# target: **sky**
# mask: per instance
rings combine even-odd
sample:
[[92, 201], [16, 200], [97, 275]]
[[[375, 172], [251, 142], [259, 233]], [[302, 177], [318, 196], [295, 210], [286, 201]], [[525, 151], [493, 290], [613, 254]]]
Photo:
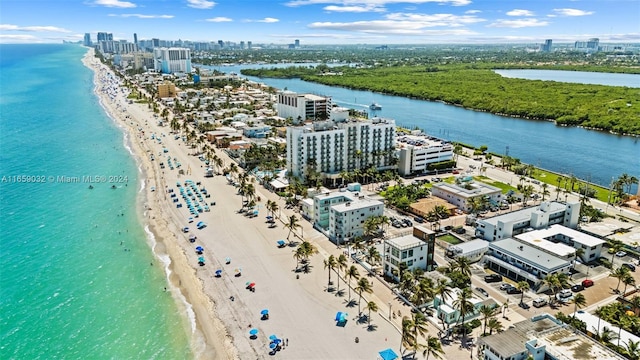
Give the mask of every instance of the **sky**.
[[89, 32], [94, 42], [98, 31], [112, 33], [115, 40], [132, 40], [135, 32], [140, 40], [155, 38], [170, 40], [252, 42], [256, 44], [289, 44], [299, 39], [301, 45], [340, 44], [376, 44], [511, 43], [542, 43], [546, 39], [553, 39], [554, 43], [582, 41], [595, 37], [599, 38], [601, 43], [640, 43], [640, 1], [634, 0], [281, 0], [1, 0], [0, 5], [0, 43], [58, 43], [64, 40], [79, 41]]

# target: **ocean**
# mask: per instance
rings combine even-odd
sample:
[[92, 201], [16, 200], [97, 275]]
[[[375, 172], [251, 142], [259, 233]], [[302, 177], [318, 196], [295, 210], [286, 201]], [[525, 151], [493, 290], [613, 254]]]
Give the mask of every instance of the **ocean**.
[[80, 62], [87, 49], [77, 45], [55, 44], [13, 45], [1, 44], [0, 52], [0, 359], [192, 359], [189, 336], [191, 325], [184, 312], [171, 295], [164, 264], [152, 255], [153, 242], [146, 233], [140, 212], [141, 175], [122, 131], [106, 114], [93, 91], [93, 72]]

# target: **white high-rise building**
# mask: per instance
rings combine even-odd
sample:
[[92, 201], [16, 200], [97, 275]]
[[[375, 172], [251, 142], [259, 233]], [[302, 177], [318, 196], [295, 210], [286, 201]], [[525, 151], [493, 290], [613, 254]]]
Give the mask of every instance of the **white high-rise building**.
[[276, 108], [279, 116], [285, 118], [291, 118], [294, 122], [298, 124], [308, 119], [315, 120], [327, 120], [331, 118], [331, 111], [332, 105], [331, 98], [327, 97], [310, 94], [300, 94], [289, 91], [283, 91], [278, 93]]
[[304, 180], [312, 170], [320, 173], [323, 177], [337, 179], [341, 172], [368, 168], [372, 166], [379, 170], [393, 169], [396, 165], [395, 150], [395, 120], [375, 118], [367, 121], [357, 121], [335, 122], [331, 121], [317, 122], [304, 126], [287, 128], [287, 166], [290, 174]]
[[190, 73], [192, 70], [190, 49], [186, 48], [153, 48], [154, 58], [154, 69], [157, 71], [168, 74], [175, 73]]

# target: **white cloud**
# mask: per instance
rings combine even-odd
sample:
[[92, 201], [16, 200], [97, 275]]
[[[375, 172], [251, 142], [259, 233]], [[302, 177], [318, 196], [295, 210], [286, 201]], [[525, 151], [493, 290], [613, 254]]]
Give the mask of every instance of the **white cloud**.
[[538, 27], [545, 26], [549, 24], [547, 21], [543, 21], [536, 19], [524, 19], [508, 20], [500, 19], [489, 25], [487, 27], [510, 28]]
[[283, 5], [293, 7], [309, 5], [334, 4], [341, 6], [363, 6], [382, 7], [387, 4], [397, 4], [401, 3], [406, 4], [420, 4], [429, 3], [448, 4], [454, 6], [462, 6], [471, 4], [471, 0], [291, 0]]
[[480, 13], [483, 11], [479, 10], [468, 10], [464, 12], [466, 13], [464, 14], [471, 14], [469, 15], [474, 14]]
[[37, 32], [54, 32], [67, 33], [71, 33], [72, 31], [62, 28], [51, 26], [27, 26], [21, 27], [16, 25], [8, 24], [0, 24], [0, 31], [14, 31]]
[[380, 20], [376, 21], [361, 21], [346, 23], [324, 22], [317, 22], [307, 25], [313, 29], [320, 29], [359, 32], [371, 34], [416, 35], [414, 36], [428, 35], [468, 35], [476, 33], [466, 29], [453, 29], [431, 30], [424, 29], [432, 25], [418, 22], [406, 21]]
[[404, 13], [394, 13], [386, 16], [387, 20], [402, 21], [409, 21], [424, 27], [434, 27], [438, 26], [449, 27], [456, 27], [485, 21], [486, 20], [472, 15], [462, 15], [462, 16], [450, 14], [426, 14]]
[[382, 12], [386, 11], [385, 8], [380, 7], [358, 6], [340, 6], [330, 5], [323, 8], [323, 10], [330, 12], [350, 12], [354, 13], [375, 12]]
[[595, 14], [594, 13], [593, 11], [587, 11], [576, 9], [567, 8], [563, 8], [561, 9], [554, 9], [554, 13], [555, 11], [558, 15], [567, 16], [583, 16]]
[[41, 42], [38, 38], [32, 35], [8, 34], [0, 34], [0, 43], [30, 43]]
[[118, 17], [129, 18], [133, 17], [141, 19], [169, 19], [174, 18], [174, 15], [155, 15], [135, 14], [109, 14], [108, 16], [114, 17]]
[[205, 21], [210, 22], [230, 22], [234, 21], [230, 18], [224, 17], [215, 17], [213, 18], [205, 19]]
[[209, 9], [213, 8], [216, 4], [216, 3], [212, 1], [200, 0], [187, 0], [187, 6], [192, 8], [201, 9]]
[[267, 23], [274, 23], [279, 22], [279, 19], [268, 17], [265, 18], [260, 20], [256, 20], [256, 22]]
[[519, 9], [515, 9], [506, 13], [506, 15], [511, 16], [534, 16], [534, 13], [528, 10]]
[[133, 8], [137, 7], [137, 5], [133, 3], [127, 1], [113, 0], [94, 0], [93, 4], [101, 6], [109, 7], [124, 8]]

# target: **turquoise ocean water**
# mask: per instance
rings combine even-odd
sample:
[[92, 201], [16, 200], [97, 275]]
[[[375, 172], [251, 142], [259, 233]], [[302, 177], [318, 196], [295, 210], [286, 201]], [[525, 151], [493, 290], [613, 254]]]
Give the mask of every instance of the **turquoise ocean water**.
[[[140, 175], [137, 165], [126, 147], [122, 132], [104, 112], [93, 92], [93, 73], [80, 62], [87, 49], [76, 45], [0, 45], [0, 359], [193, 359], [189, 344], [189, 324], [169, 293], [163, 265], [153, 257], [150, 244], [136, 210], [136, 199], [140, 190]], [[104, 177], [107, 182], [94, 183], [91, 190], [85, 177]]]

